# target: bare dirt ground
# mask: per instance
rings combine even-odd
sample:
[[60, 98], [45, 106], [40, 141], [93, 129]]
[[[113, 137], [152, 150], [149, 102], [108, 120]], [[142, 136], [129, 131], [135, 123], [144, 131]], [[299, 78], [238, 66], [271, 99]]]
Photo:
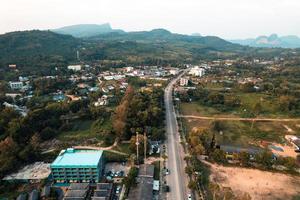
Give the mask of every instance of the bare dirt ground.
[[291, 199], [295, 196], [300, 194], [300, 176], [293, 176], [285, 174], [268, 172], [255, 169], [250, 169], [235, 167], [226, 167], [219, 165], [213, 164], [209, 164], [211, 167], [211, 175], [210, 179], [224, 187], [229, 187], [233, 190], [236, 195], [247, 193], [255, 200], [270, 200], [283, 199], [287, 200]]

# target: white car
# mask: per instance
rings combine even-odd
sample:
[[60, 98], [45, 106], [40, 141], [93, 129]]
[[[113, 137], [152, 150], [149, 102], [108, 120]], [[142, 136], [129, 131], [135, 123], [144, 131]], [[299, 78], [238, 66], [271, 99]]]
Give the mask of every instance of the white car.
[[190, 194], [188, 194], [188, 200], [192, 200], [192, 195]]

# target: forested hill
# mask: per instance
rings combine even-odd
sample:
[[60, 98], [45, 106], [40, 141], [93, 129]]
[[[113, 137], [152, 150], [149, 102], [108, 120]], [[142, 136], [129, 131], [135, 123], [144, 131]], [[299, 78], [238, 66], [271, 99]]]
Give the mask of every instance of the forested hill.
[[47, 66], [51, 63], [62, 62], [69, 60], [76, 59], [76, 51], [80, 41], [76, 39], [71, 36], [58, 34], [48, 31], [41, 31], [36, 30], [32, 31], [13, 32], [1, 35], [0, 36], [0, 68], [9, 64], [14, 63], [20, 66], [41, 66], [39, 67]]
[[228, 42], [220, 38], [211, 36], [204, 37], [175, 34], [163, 29], [157, 29], [150, 31], [109, 33], [91, 37], [84, 40], [90, 42], [89, 50], [85, 52], [86, 57], [92, 59], [94, 58], [99, 59], [117, 59], [131, 63], [144, 63], [148, 64], [161, 63], [174, 63], [195, 62], [200, 60], [198, 59], [204, 59], [234, 56], [250, 48]]
[[72, 36], [59, 34], [48, 31], [32, 31], [14, 32], [0, 35], [0, 71], [12, 63], [17, 64], [20, 71], [35, 72], [41, 72], [48, 73], [50, 67], [59, 66], [63, 67], [70, 63], [77, 62], [76, 57], [76, 51], [80, 51], [80, 57], [82, 61], [99, 61], [103, 60], [121, 63], [124, 65], [129, 64], [150, 64], [197, 63], [201, 59], [232, 58], [243, 55], [248, 56], [259, 53], [269, 54], [273, 57], [277, 53], [281, 53], [283, 50], [269, 49], [266, 50], [242, 46], [238, 44], [234, 44], [217, 37], [211, 36], [201, 37], [203, 36], [191, 36], [172, 33], [163, 29], [156, 29], [151, 31], [129, 32], [119, 32], [109, 33], [82, 39], [72, 37]]

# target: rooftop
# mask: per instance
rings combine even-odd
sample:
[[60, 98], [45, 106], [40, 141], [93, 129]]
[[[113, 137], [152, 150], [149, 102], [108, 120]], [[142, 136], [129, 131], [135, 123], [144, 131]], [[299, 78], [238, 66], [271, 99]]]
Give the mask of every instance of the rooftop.
[[78, 150], [71, 148], [70, 148], [66, 150], [62, 150], [59, 155], [51, 165], [51, 167], [97, 167], [100, 160], [102, 156], [103, 152], [102, 150]]

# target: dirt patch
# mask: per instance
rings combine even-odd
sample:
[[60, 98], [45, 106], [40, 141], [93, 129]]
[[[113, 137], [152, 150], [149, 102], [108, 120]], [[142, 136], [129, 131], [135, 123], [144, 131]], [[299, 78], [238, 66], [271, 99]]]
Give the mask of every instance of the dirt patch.
[[209, 164], [211, 167], [211, 181], [215, 182], [219, 184], [224, 187], [229, 187], [233, 190], [236, 195], [247, 193], [255, 200], [259, 200], [264, 199], [264, 200], [285, 199], [285, 200], [292, 199], [293, 196], [300, 195], [300, 176], [292, 176], [284, 174], [268, 172], [255, 169], [250, 169], [235, 167], [226, 167], [214, 164]]

